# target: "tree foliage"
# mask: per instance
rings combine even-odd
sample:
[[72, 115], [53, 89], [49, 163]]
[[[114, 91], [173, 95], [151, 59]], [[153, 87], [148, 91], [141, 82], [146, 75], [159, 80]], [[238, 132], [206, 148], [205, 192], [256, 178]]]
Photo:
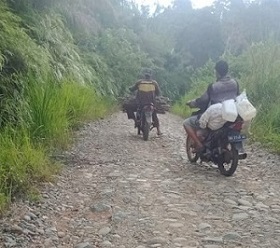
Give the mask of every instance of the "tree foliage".
[[[244, 0], [218, 0], [212, 6], [201, 9], [193, 9], [190, 0], [177, 0], [169, 7], [165, 8], [159, 5], [153, 14], [147, 5], [140, 8], [132, 1], [100, 0], [64, 0], [58, 1], [40, 0], [7, 0], [1, 3], [1, 25], [6, 27], [1, 30], [1, 42], [0, 65], [2, 69], [2, 74], [12, 75], [13, 70], [26, 74], [30, 68], [38, 72], [43, 68], [51, 68], [50, 74], [58, 80], [68, 77], [73, 78], [81, 83], [89, 83], [93, 85], [103, 94], [122, 94], [127, 86], [135, 81], [142, 67], [152, 67], [155, 71], [156, 78], [162, 85], [165, 93], [171, 97], [176, 98], [190, 87], [191, 68], [195, 69], [202, 66], [209, 60], [215, 61], [221, 56], [228, 54], [240, 55], [254, 43], [274, 39], [278, 41], [280, 37], [279, 16], [280, 5], [278, 0], [267, 1], [263, 0], [254, 1]], [[21, 46], [15, 45], [18, 41], [25, 45]], [[24, 59], [28, 53], [28, 65]], [[4, 32], [8, 29], [10, 33]]]
[[254, 43], [273, 39], [278, 42], [280, 38], [279, 14], [280, 6], [279, 0], [260, 0], [256, 1], [242, 0], [216, 0], [212, 6], [201, 9], [193, 9], [190, 0], [177, 0], [169, 7], [165, 8], [159, 5], [153, 14], [147, 5], [140, 8], [132, 1], [100, 0], [63, 0], [59, 1], [35, 0], [1, 1], [0, 58], [1, 77], [6, 77], [2, 82], [12, 81], [11, 90], [18, 84], [13, 74], [24, 76], [31, 72], [36, 73], [41, 77], [54, 77], [57, 81], [61, 81], [65, 78], [71, 78], [82, 84], [92, 84], [101, 95], [112, 94], [116, 96], [123, 94], [129, 85], [136, 81], [142, 66], [154, 68], [154, 75], [162, 87], [164, 93], [176, 99], [191, 87], [193, 70], [202, 66], [210, 60], [215, 61], [220, 57], [231, 54], [236, 55], [243, 54]]

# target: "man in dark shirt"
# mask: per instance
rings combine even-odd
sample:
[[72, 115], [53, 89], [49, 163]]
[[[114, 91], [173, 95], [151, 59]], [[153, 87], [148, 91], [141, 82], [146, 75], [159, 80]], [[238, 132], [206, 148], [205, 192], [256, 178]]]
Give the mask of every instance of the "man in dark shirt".
[[[155, 97], [160, 95], [160, 89], [158, 83], [154, 80], [151, 79], [151, 73], [147, 72], [145, 74], [145, 78], [137, 81], [134, 86], [133, 86], [128, 89], [133, 92], [137, 90], [136, 97], [137, 103], [140, 108], [151, 103], [155, 105]], [[157, 116], [156, 110], [155, 110], [152, 115], [153, 121], [153, 126], [157, 128], [157, 134], [160, 135], [162, 134], [160, 130], [159, 120]]]
[[[201, 112], [205, 111], [210, 105], [218, 103], [222, 103], [223, 101], [231, 99], [235, 99], [239, 94], [239, 86], [237, 82], [228, 75], [228, 63], [222, 60], [217, 62], [215, 66], [216, 75], [217, 81], [209, 85], [205, 93], [200, 97], [187, 103], [187, 105], [193, 108], [199, 108], [202, 110]], [[196, 134], [196, 130], [200, 129], [199, 122], [199, 115], [195, 115], [188, 118], [184, 121], [184, 128], [189, 136], [192, 138], [196, 145], [198, 152], [203, 150], [203, 146]]]

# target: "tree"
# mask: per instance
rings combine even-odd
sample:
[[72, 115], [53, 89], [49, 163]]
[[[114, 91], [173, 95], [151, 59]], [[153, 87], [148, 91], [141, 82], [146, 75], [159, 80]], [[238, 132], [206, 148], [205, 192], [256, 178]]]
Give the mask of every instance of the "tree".
[[199, 67], [203, 65], [210, 59], [216, 60], [222, 53], [224, 49], [224, 44], [221, 29], [221, 25], [219, 19], [207, 9], [204, 9], [195, 11], [188, 21], [183, 30], [182, 33], [177, 34], [176, 50], [182, 52], [186, 57], [190, 57], [189, 64], [195, 67]]

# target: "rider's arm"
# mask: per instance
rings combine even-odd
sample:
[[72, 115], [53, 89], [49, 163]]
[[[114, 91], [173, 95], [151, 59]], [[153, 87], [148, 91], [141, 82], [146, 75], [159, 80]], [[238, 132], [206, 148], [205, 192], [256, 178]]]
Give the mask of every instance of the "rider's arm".
[[139, 85], [140, 81], [137, 81], [134, 86], [132, 86], [128, 89], [132, 92], [133, 92], [137, 90]]
[[207, 91], [202, 95], [202, 96], [196, 99], [190, 101], [185, 104], [187, 105], [191, 108], [196, 108], [205, 109], [203, 110], [207, 109], [209, 102], [209, 97]]
[[196, 104], [195, 100], [190, 100], [192, 101], [189, 101], [185, 104], [191, 108], [196, 108]]
[[208, 105], [210, 100], [209, 91], [209, 87], [206, 92], [200, 97], [194, 100], [194, 105], [199, 108], [205, 108], [206, 105], [206, 109]]

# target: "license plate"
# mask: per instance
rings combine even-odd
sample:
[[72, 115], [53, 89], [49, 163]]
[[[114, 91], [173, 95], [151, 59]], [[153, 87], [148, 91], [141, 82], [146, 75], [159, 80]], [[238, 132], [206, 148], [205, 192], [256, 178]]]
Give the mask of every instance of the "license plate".
[[247, 138], [246, 135], [242, 134], [229, 134], [228, 136], [228, 140], [231, 142], [239, 142], [246, 139]]

